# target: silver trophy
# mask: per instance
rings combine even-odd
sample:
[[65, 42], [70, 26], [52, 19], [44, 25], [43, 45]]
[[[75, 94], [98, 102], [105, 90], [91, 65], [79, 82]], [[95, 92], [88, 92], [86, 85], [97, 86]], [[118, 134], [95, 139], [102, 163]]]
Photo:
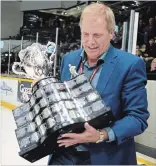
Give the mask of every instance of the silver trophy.
[[57, 140], [62, 134], [70, 132], [79, 133], [84, 131], [84, 123], [87, 122], [94, 127], [98, 129], [106, 127], [113, 123], [114, 119], [111, 109], [107, 107], [96, 90], [92, 87], [90, 83], [84, 74], [78, 75], [75, 78], [76, 73], [73, 66], [72, 70], [73, 78], [70, 80], [63, 83], [57, 79], [53, 77], [49, 77], [42, 79], [35, 84], [32, 88], [32, 94], [30, 98], [26, 103], [19, 107], [13, 110], [13, 114], [17, 127], [15, 131], [17, 139], [19, 144], [20, 150], [19, 155], [31, 162], [37, 161], [41, 158], [58, 150], [63, 151], [67, 149], [63, 147], [58, 147]]
[[[69, 70], [71, 74], [71, 79], [65, 82], [61, 82], [56, 78], [48, 75], [50, 69], [51, 71], [52, 62], [55, 51], [55, 47], [51, 44], [52, 47], [48, 49], [49, 45], [45, 46], [36, 43], [29, 47], [28, 47], [20, 52], [19, 55], [21, 62], [14, 64], [14, 71], [18, 74], [22, 74], [29, 78], [36, 79], [41, 79], [35, 83], [32, 88], [32, 93], [27, 101], [27, 102], [13, 110], [13, 114], [17, 127], [15, 131], [18, 142], [20, 149], [19, 155], [31, 162], [34, 162], [47, 155], [53, 153], [58, 150], [63, 151], [67, 149], [63, 147], [58, 147], [57, 140], [60, 136], [64, 133], [70, 132], [79, 133], [84, 131], [84, 123], [87, 122], [94, 127], [98, 129], [103, 128], [109, 126], [113, 123], [114, 119], [111, 109], [107, 107], [96, 90], [92, 87], [90, 83], [84, 74], [79, 75], [76, 71], [76, 67], [69, 63]], [[17, 71], [17, 66], [23, 67], [25, 72]], [[48, 50], [49, 52], [51, 57], [48, 57]]]
[[48, 76], [52, 71], [53, 61], [56, 51], [56, 44], [52, 42], [48, 42], [48, 44], [46, 45], [42, 45], [38, 43], [35, 43], [20, 51], [19, 54], [20, 62], [14, 62], [13, 66], [12, 67], [13, 72], [16, 74], [25, 76], [26, 78], [30, 78], [36, 80], [44, 78]]

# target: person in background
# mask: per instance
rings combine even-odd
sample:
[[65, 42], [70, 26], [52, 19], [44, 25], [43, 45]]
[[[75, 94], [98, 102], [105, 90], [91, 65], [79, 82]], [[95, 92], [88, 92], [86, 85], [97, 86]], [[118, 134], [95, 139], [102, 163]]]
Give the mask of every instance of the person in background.
[[149, 24], [144, 28], [144, 40], [145, 44], [147, 44], [149, 40], [150, 39], [155, 37], [156, 36], [156, 32], [155, 28], [156, 28], [154, 24], [154, 18], [150, 18], [149, 20]]
[[146, 68], [147, 72], [150, 72], [151, 64], [152, 61], [155, 57], [156, 59], [156, 44], [154, 43], [154, 39], [152, 39], [154, 38], [150, 39], [148, 44], [146, 45], [146, 49], [144, 54], [143, 57], [144, 60], [146, 64]]
[[152, 60], [151, 65], [151, 70], [149, 71], [153, 72], [151, 71], [156, 71], [156, 58]]
[[140, 45], [144, 44], [144, 32], [145, 22], [144, 24], [143, 19], [139, 19], [138, 28], [138, 33], [137, 38]]
[[140, 50], [140, 46], [138, 44], [136, 47], [136, 55], [140, 57], [142, 57], [142, 51]]
[[154, 43], [154, 38], [151, 38], [149, 41], [149, 42], [146, 47], [146, 53], [148, 54], [149, 60], [152, 59], [156, 58], [156, 43]]

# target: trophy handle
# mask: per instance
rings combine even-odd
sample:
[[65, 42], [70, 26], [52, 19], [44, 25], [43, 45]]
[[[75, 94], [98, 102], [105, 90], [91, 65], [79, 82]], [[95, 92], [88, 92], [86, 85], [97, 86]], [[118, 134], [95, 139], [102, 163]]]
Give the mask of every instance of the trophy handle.
[[[21, 70], [21, 66], [22, 67], [20, 62], [14, 62], [14, 64], [12, 66], [12, 70], [15, 74], [19, 75], [23, 75], [26, 76], [27, 74]], [[19, 72], [18, 70], [19, 68]]]

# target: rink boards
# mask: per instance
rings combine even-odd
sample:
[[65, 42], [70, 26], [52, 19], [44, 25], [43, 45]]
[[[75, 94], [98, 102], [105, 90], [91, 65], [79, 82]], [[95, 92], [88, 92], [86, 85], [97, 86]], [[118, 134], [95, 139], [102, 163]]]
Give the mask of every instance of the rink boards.
[[[135, 136], [136, 147], [137, 151], [145, 154], [152, 157], [152, 158], [156, 159], [156, 120], [155, 122], [156, 116], [156, 101], [155, 103], [156, 95], [156, 81], [148, 80], [146, 88], [147, 88], [148, 106], [149, 104], [148, 109], [150, 113], [150, 117], [148, 120], [148, 129], [142, 134], [136, 137]], [[1, 76], [0, 88], [1, 98], [1, 105], [6, 108], [10, 110], [11, 110], [22, 104], [24, 101], [24, 93], [26, 92], [29, 94], [31, 90], [31, 86], [32, 80], [28, 79], [20, 78], [15, 78], [11, 77]], [[137, 156], [138, 163], [143, 163], [149, 165], [151, 165], [156, 164], [154, 160], [154, 163], [144, 159], [144, 157], [141, 158], [138, 154]]]

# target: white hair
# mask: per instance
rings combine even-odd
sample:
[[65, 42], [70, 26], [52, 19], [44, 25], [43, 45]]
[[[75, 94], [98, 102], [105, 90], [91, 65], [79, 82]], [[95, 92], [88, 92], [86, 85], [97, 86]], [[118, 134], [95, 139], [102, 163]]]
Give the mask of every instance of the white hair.
[[80, 19], [80, 26], [81, 28], [82, 21], [84, 17], [86, 14], [90, 14], [92, 16], [98, 18], [96, 17], [100, 17], [104, 19], [105, 19], [105, 20], [107, 23], [107, 27], [109, 32], [113, 32], [115, 28], [115, 17], [113, 12], [111, 8], [106, 5], [99, 3], [95, 3], [90, 5], [87, 6], [87, 8], [86, 6], [82, 12]]

